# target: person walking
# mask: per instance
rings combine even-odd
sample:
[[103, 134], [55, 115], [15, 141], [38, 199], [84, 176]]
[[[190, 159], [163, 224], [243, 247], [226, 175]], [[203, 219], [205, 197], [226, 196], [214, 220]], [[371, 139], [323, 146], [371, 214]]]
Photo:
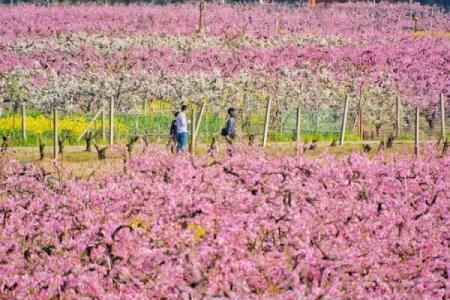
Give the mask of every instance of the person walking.
[[186, 151], [186, 147], [188, 140], [188, 123], [186, 115], [187, 107], [187, 105], [181, 105], [181, 110], [178, 114], [176, 118], [177, 136], [177, 153], [184, 152]]
[[174, 153], [176, 150], [178, 143], [177, 121], [176, 119], [179, 113], [180, 112], [176, 112], [174, 115], [174, 119], [172, 121], [170, 129], [170, 133], [169, 144], [171, 152]]
[[236, 120], [237, 114], [235, 108], [232, 107], [228, 109], [228, 113], [229, 117], [226, 124], [226, 127], [222, 129], [221, 135], [224, 136], [228, 144], [233, 144], [233, 142], [236, 137]]

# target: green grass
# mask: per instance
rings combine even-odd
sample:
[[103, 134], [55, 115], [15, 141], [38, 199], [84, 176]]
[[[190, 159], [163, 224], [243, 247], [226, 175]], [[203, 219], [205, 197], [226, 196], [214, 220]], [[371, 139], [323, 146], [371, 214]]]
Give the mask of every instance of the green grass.
[[[159, 135], [163, 136], [169, 134], [171, 123], [174, 117], [171, 113], [166, 112], [164, 113], [159, 112], [146, 115], [120, 115], [116, 116], [116, 119], [127, 127], [127, 131], [125, 134], [154, 135]], [[199, 134], [212, 135], [219, 131], [225, 124], [226, 119], [218, 116], [212, 113], [205, 113], [200, 125]], [[187, 115], [188, 119], [192, 119], [190, 115]]]
[[[340, 134], [335, 132], [314, 132], [302, 132], [300, 135], [300, 141], [306, 143], [316, 140], [320, 142], [331, 142], [334, 140], [339, 141], [340, 137]], [[277, 133], [269, 136], [268, 140], [272, 142], [288, 142], [295, 141], [295, 133], [288, 133], [280, 134], [282, 133]], [[350, 133], [351, 134], [346, 134], [345, 139], [347, 141], [361, 141], [361, 138], [357, 135]]]
[[[19, 131], [12, 134], [10, 132], [6, 134], [9, 136], [9, 147], [39, 147], [39, 138], [45, 145], [49, 146], [53, 144], [53, 137], [51, 132], [45, 133], [41, 136], [32, 134], [27, 134], [25, 141], [21, 136]], [[69, 135], [65, 140], [64, 145], [79, 146], [86, 144], [84, 137], [79, 141], [77, 141], [78, 137], [73, 135]], [[98, 138], [94, 141], [99, 144], [104, 144], [108, 142], [108, 140], [98, 139]], [[0, 136], [2, 133], [0, 131]]]
[[396, 140], [401, 141], [409, 141], [414, 140], [414, 135], [410, 134], [403, 134], [399, 135], [396, 139]]
[[[168, 138], [171, 123], [174, 118], [173, 114], [170, 110], [138, 115], [127, 114], [127, 115], [116, 114], [116, 121], [126, 126], [125, 129], [120, 130], [116, 127], [115, 136], [116, 143], [123, 142], [128, 140], [130, 136], [134, 135], [147, 136], [151, 142], [166, 143]], [[197, 138], [197, 143], [209, 143], [213, 136], [220, 137], [220, 132], [226, 123], [226, 116], [206, 111], [202, 120]], [[320, 132], [313, 131], [309, 121], [305, 119], [301, 127], [310, 130], [302, 130], [300, 138], [302, 142], [308, 143], [315, 139], [321, 142], [329, 142], [340, 139], [340, 135], [333, 126], [331, 122], [320, 124]], [[26, 140], [22, 139], [20, 129], [20, 119], [19, 119], [15, 130], [7, 132], [0, 132], [0, 135], [7, 134], [10, 138], [9, 145], [13, 147], [18, 146], [25, 146], [38, 147], [40, 137], [46, 145], [53, 145], [53, 136], [52, 132], [46, 132], [40, 136], [28, 132]], [[264, 124], [263, 115], [254, 115], [251, 119], [251, 124], [246, 124], [242, 129], [242, 134], [246, 136], [257, 133], [258, 138], [262, 138], [263, 124]], [[273, 128], [269, 131], [268, 142], [290, 142], [295, 141], [295, 131], [290, 123], [290, 129], [285, 129], [283, 133], [277, 132], [273, 132]], [[78, 136], [69, 133], [64, 145], [85, 145], [84, 138], [77, 142]], [[414, 141], [414, 134], [405, 133], [396, 139], [398, 141]], [[347, 133], [345, 139], [347, 141], [361, 141], [360, 137], [353, 133]], [[34, 110], [28, 110], [26, 115], [33, 116], [38, 116], [42, 114]], [[109, 141], [97, 138], [96, 142], [100, 145]], [[321, 130], [330, 127], [330, 132], [325, 132]], [[1, 117], [7, 117], [11, 113], [6, 113]], [[187, 118], [191, 119], [189, 113]], [[287, 121], [286, 128], [289, 125]], [[450, 140], [450, 133], [448, 136]]]

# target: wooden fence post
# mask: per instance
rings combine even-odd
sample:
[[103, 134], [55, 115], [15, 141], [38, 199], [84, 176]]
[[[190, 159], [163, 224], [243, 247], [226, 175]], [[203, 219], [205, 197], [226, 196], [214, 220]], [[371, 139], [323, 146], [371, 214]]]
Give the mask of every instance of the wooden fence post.
[[21, 131], [23, 140], [26, 140], [27, 136], [26, 131], [26, 106], [25, 102], [22, 102], [21, 105]]
[[281, 139], [284, 133], [283, 130], [283, 125], [284, 121], [283, 120], [283, 116], [281, 116], [280, 125], [280, 135]]
[[271, 102], [271, 98], [269, 97], [267, 97], [266, 111], [264, 128], [263, 135], [262, 147], [266, 147], [267, 143], [267, 138], [269, 127], [270, 116]]
[[440, 97], [441, 111], [441, 133], [442, 139], [445, 139], [446, 137], [446, 131], [445, 108], [444, 93], [441, 93]]
[[296, 117], [296, 143], [298, 143], [300, 142], [301, 128], [301, 111], [300, 107], [297, 108]]
[[192, 111], [191, 122], [191, 137], [190, 152], [193, 154], [195, 150], [196, 142], [195, 138], [196, 126], [196, 112], [195, 107]]
[[364, 128], [363, 103], [363, 88], [361, 85], [360, 91], [359, 108], [359, 134], [361, 139], [364, 139]]
[[315, 133], [318, 137], [319, 133], [319, 110], [316, 110], [314, 113], [315, 118], [314, 122], [315, 120], [315, 126], [314, 124], [315, 129]]
[[419, 154], [419, 134], [420, 126], [419, 127], [420, 120], [419, 122], [420, 114], [419, 107], [416, 107], [415, 114], [415, 151], [415, 155], [418, 156]]
[[106, 135], [105, 120], [105, 112], [104, 108], [102, 108], [101, 117], [101, 124], [102, 140], [104, 141], [106, 139]]
[[346, 95], [344, 107], [344, 111], [341, 128], [340, 141], [340, 145], [343, 145], [345, 140], [345, 134], [347, 118], [348, 110], [348, 104], [349, 100], [348, 99], [348, 95]]
[[135, 115], [135, 134], [138, 135], [139, 133], [139, 114]]
[[113, 96], [110, 100], [110, 109], [109, 114], [110, 112], [109, 121], [109, 144], [112, 145], [114, 144], [114, 100]]
[[396, 98], [396, 135], [397, 139], [399, 137], [401, 132], [400, 125], [400, 107], [401, 109], [400, 103], [400, 99], [398, 95]]
[[143, 102], [143, 106], [142, 107], [144, 116], [146, 114], [147, 110], [147, 100], [144, 99]]
[[157, 135], [156, 141], [157, 139], [157, 143], [160, 143], [161, 139], [161, 123], [158, 123], [156, 137]]
[[58, 157], [58, 117], [57, 110], [55, 107], [53, 110], [53, 158], [56, 160]]
[[205, 113], [206, 104], [207, 103], [203, 102], [202, 103], [198, 119], [196, 120], [195, 129], [194, 136], [195, 134], [195, 140], [197, 139], [200, 126], [203, 117], [204, 111]]

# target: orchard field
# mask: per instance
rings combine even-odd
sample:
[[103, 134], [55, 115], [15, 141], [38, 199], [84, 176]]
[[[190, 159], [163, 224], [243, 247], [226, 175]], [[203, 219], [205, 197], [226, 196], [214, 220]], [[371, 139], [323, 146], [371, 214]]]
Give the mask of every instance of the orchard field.
[[[123, 137], [136, 133], [165, 135], [173, 111], [183, 101], [194, 107], [207, 103], [206, 116], [224, 121], [226, 108], [233, 106], [238, 109], [244, 133], [262, 134], [266, 100], [271, 99], [270, 130], [272, 136], [280, 132], [284, 124], [292, 123], [297, 108], [302, 110], [305, 133], [335, 133], [342, 117], [345, 98], [349, 100], [349, 129], [371, 138], [381, 139], [380, 132], [386, 136], [394, 131], [395, 122], [402, 128], [400, 134], [412, 139], [416, 106], [420, 108], [423, 134], [434, 135], [439, 127], [441, 98], [448, 107], [449, 73], [449, 15], [435, 7], [400, 4], [345, 4], [316, 9], [281, 5], [220, 5], [207, 3], [200, 27], [198, 5], [141, 6], [21, 6], [0, 8], [0, 100], [4, 113], [18, 115], [23, 104], [31, 111], [50, 116], [52, 109], [58, 109], [61, 115], [93, 116], [102, 109], [108, 111], [113, 100], [116, 114], [146, 115], [146, 108], [158, 107], [163, 116], [157, 120], [149, 119], [137, 129], [133, 125], [139, 123], [135, 116], [125, 128]], [[203, 130], [208, 139], [219, 132], [222, 125], [215, 123]], [[6, 128], [19, 139], [20, 120]], [[31, 132], [33, 146], [39, 133]], [[398, 120], [396, 112], [397, 102], [401, 112]], [[0, 133], [5, 133], [0, 119]]]
[[[0, 299], [450, 299], [450, 162], [448, 138], [450, 73], [450, 14], [436, 7], [407, 4], [350, 3], [311, 7], [276, 4], [199, 4], [143, 5], [34, 5], [0, 6], [0, 134], [4, 139], [0, 156]], [[199, 146], [193, 153], [174, 154], [155, 142], [165, 142], [173, 112], [184, 102], [189, 105], [189, 117], [204, 118], [198, 130]], [[228, 147], [219, 134], [230, 106], [237, 107], [240, 139]], [[60, 140], [73, 147], [56, 159], [38, 158], [38, 148]], [[99, 151], [91, 154], [75, 147], [89, 138]], [[264, 132], [269, 135], [270, 147], [261, 147]], [[416, 144], [398, 144], [391, 141], [412, 140], [416, 133]], [[338, 139], [365, 144], [336, 145]], [[208, 147], [212, 137], [219, 142]], [[284, 145], [275, 141], [297, 141]], [[33, 146], [28, 150], [14, 146]], [[246, 137], [255, 135], [255, 143]]]

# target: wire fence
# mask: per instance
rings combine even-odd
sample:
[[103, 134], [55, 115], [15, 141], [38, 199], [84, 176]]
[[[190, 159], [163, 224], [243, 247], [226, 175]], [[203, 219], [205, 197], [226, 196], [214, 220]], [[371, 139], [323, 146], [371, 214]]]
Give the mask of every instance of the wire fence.
[[[402, 140], [414, 140], [416, 131], [415, 108], [403, 105], [399, 113], [385, 114], [390, 117], [378, 118], [366, 113], [361, 117], [357, 108], [349, 109], [346, 115], [346, 129], [343, 133], [344, 106], [339, 110], [327, 109], [312, 111], [295, 108], [288, 109], [275, 116], [270, 110], [268, 120], [267, 133], [268, 141], [295, 141], [298, 135], [303, 143], [313, 140], [325, 141], [338, 140], [344, 133], [346, 140], [384, 140], [390, 135]], [[98, 144], [117, 143], [127, 141], [133, 136], [146, 137], [151, 143], [168, 143], [171, 123], [174, 119], [174, 111], [170, 109], [156, 109], [148, 110], [144, 108], [140, 111], [134, 112], [118, 112], [112, 114], [114, 130], [111, 134], [110, 121], [111, 114], [107, 108], [93, 113], [57, 112], [57, 132], [58, 138], [64, 140], [65, 145], [84, 145], [88, 136]], [[8, 137], [10, 146], [37, 146], [40, 141], [49, 145], [54, 143], [55, 135], [54, 129], [53, 112], [39, 110], [26, 104], [2, 103], [0, 113], [0, 135]], [[450, 122], [445, 122], [449, 117], [448, 109], [443, 116], [439, 105], [435, 110], [420, 112], [419, 125], [419, 136], [421, 140], [436, 140], [450, 132]], [[251, 135], [262, 138], [264, 133], [267, 110], [264, 106], [254, 110], [239, 114], [237, 131], [239, 135], [246, 137]], [[217, 112], [206, 109], [199, 123], [197, 141], [201, 143], [207, 143], [214, 137], [220, 136], [221, 129], [225, 126], [227, 118], [226, 111]], [[188, 112], [187, 118], [192, 119], [192, 112]], [[441, 126], [444, 119], [445, 126]]]

